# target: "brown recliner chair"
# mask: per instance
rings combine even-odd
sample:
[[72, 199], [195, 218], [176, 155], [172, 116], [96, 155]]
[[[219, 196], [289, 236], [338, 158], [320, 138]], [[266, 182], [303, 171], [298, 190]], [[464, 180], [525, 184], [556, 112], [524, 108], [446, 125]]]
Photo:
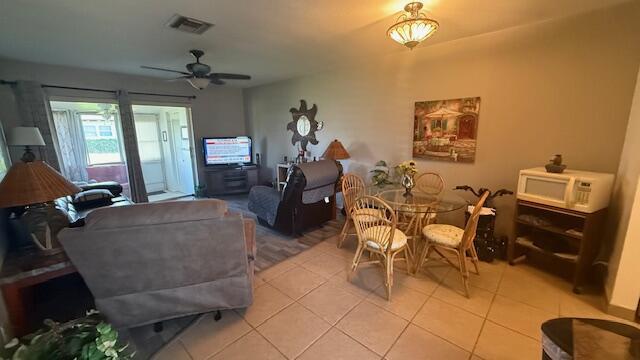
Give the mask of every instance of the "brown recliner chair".
[[342, 174], [342, 166], [338, 162], [330, 159], [293, 165], [289, 170], [286, 183], [282, 192], [268, 186], [255, 186], [250, 190], [248, 208], [255, 213], [260, 223], [287, 234], [298, 234], [309, 228], [319, 226], [335, 217], [335, 195], [338, 182]]

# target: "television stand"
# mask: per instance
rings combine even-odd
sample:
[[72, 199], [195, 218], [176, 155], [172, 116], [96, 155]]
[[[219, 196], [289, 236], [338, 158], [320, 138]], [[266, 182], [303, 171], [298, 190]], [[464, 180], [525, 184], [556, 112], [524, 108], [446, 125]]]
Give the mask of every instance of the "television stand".
[[250, 165], [244, 165], [212, 167], [205, 168], [205, 180], [207, 187], [207, 195], [210, 196], [248, 193], [251, 188], [258, 184], [259, 167], [252, 164]]

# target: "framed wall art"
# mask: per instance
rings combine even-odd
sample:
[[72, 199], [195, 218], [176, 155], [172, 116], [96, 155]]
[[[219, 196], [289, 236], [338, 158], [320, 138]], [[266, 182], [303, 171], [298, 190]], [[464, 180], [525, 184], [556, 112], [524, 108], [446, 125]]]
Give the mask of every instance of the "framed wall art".
[[413, 157], [433, 160], [453, 162], [471, 163], [475, 162], [476, 145], [480, 106], [480, 97], [415, 102], [413, 148]]

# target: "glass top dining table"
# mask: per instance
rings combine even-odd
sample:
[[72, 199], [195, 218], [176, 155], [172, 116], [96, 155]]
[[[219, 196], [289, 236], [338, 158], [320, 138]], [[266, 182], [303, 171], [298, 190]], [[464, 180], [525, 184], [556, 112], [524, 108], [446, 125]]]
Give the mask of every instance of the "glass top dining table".
[[[380, 187], [372, 185], [366, 188], [367, 195], [375, 196], [381, 199], [391, 207], [396, 213], [398, 217], [398, 228], [406, 234], [409, 240], [408, 247], [409, 252], [408, 257], [408, 262], [410, 265], [409, 274], [414, 273], [418, 270], [416, 266], [422, 238], [422, 230], [424, 226], [434, 222], [439, 215], [456, 211], [466, 207], [469, 204], [459, 194], [452, 190], [444, 189], [439, 194], [432, 194], [420, 191], [414, 188], [410, 194], [406, 194], [405, 188], [398, 184], [393, 184]], [[422, 249], [426, 248], [423, 244]]]
[[427, 213], [442, 213], [456, 211], [469, 205], [466, 200], [456, 192], [452, 190], [444, 189], [438, 194], [433, 194], [422, 192], [415, 188], [412, 191], [409, 195], [405, 194], [405, 189], [401, 185], [395, 184], [379, 187], [374, 185], [367, 187], [367, 194], [378, 197], [384, 201], [397, 212], [422, 214]]

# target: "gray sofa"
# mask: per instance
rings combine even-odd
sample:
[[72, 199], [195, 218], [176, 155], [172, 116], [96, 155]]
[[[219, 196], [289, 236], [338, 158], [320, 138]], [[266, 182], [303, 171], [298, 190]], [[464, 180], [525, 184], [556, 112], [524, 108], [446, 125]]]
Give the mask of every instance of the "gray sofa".
[[59, 233], [59, 238], [67, 254], [82, 276], [95, 298], [96, 306], [115, 327], [130, 327], [159, 322], [171, 318], [223, 309], [247, 307], [252, 303], [253, 261], [255, 254], [255, 224], [253, 220], [245, 219], [239, 214], [228, 214], [226, 203], [220, 200], [208, 199], [204, 200], [167, 202], [98, 209], [88, 214], [83, 227], [65, 229]]

